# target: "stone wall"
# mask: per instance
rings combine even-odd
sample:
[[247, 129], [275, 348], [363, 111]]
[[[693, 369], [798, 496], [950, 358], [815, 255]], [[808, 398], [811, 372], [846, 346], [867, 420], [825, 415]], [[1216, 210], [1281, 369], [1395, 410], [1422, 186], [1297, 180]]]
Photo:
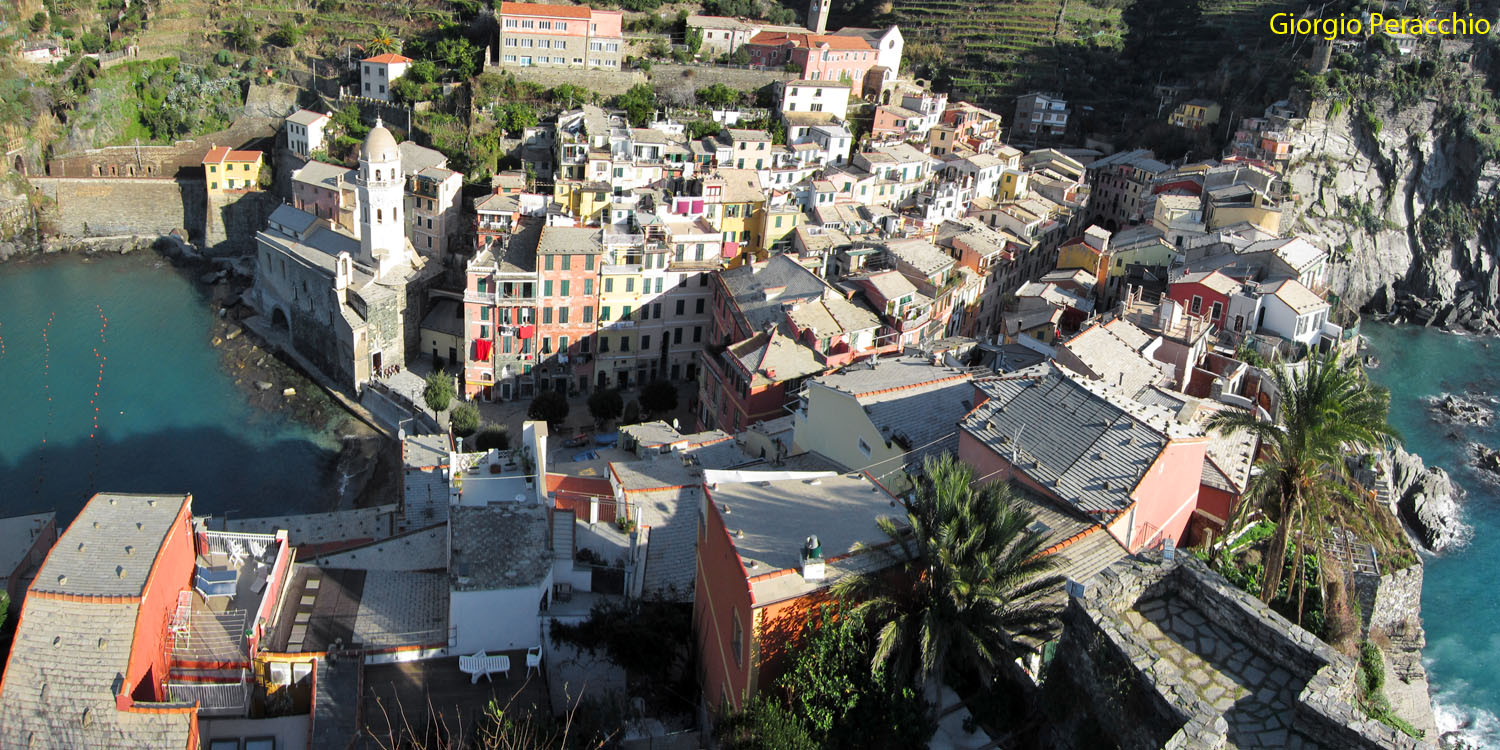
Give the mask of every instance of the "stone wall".
[[183, 227], [194, 240], [202, 241], [206, 193], [203, 181], [138, 178], [80, 178], [29, 178], [31, 185], [47, 199], [43, 221], [60, 236], [79, 237], [129, 235], [159, 236]]
[[202, 244], [213, 254], [223, 255], [254, 252], [255, 248], [255, 234], [267, 226], [269, 216], [281, 203], [279, 198], [268, 192], [256, 190], [243, 192], [227, 192], [205, 199], [209, 201], [202, 234]]
[[[1359, 749], [1428, 747], [1368, 717], [1354, 705], [1356, 667], [1354, 662], [1271, 610], [1267, 605], [1239, 590], [1190, 555], [1166, 562], [1157, 557], [1125, 559], [1098, 574], [1081, 594], [1072, 597], [1064, 617], [1065, 631], [1057, 656], [1083, 694], [1079, 705], [1123, 748], [1222, 748], [1228, 726], [1221, 714], [1199, 697], [1174, 665], [1153, 651], [1123, 616], [1140, 601], [1163, 595], [1177, 598], [1213, 619], [1215, 625], [1271, 662], [1307, 680], [1296, 701], [1294, 731], [1327, 747]], [[1404, 570], [1394, 576], [1387, 609], [1397, 612], [1410, 594], [1414, 575]], [[1414, 583], [1420, 593], [1420, 573]]]
[[638, 71], [528, 67], [502, 66], [487, 66], [488, 71], [513, 74], [516, 79], [533, 83], [550, 88], [566, 83], [576, 85], [607, 96], [621, 95], [638, 83], [645, 83], [649, 80], [646, 75]]
[[1391, 633], [1402, 632], [1420, 623], [1420, 610], [1424, 571], [1422, 562], [1379, 577], [1363, 575], [1357, 576], [1356, 589], [1366, 633], [1380, 632]]
[[651, 68], [650, 81], [660, 99], [670, 103], [687, 104], [694, 102], [694, 95], [697, 90], [718, 83], [737, 90], [755, 91], [779, 81], [794, 80], [798, 75], [780, 70], [772, 70], [702, 65], [656, 64]]
[[127, 145], [89, 149], [55, 156], [47, 161], [47, 176], [54, 177], [146, 177], [202, 179], [202, 157], [214, 146], [227, 146], [233, 148], [271, 150], [280, 120], [260, 117], [241, 117], [230, 128], [187, 141], [179, 141], [171, 145]]

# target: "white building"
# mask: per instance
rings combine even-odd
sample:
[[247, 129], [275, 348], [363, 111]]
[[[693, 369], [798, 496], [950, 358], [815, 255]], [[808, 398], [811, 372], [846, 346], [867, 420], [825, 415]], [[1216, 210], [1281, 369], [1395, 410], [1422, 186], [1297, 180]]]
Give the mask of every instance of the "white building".
[[1258, 327], [1260, 331], [1273, 333], [1286, 339], [1312, 347], [1322, 333], [1323, 324], [1327, 321], [1330, 308], [1330, 304], [1294, 279], [1286, 279], [1263, 288], [1261, 316]]
[[824, 112], [831, 113], [841, 122], [846, 119], [850, 92], [849, 84], [840, 82], [820, 81], [799, 81], [778, 82], [781, 93], [780, 111], [784, 113], [789, 112]]
[[864, 38], [877, 53], [875, 65], [887, 68], [894, 75], [898, 74], [904, 51], [904, 38], [898, 27], [894, 25], [886, 29], [847, 27], [832, 33], [839, 36], [856, 36]]
[[287, 117], [286, 122], [288, 149], [306, 159], [312, 152], [322, 150], [325, 146], [324, 132], [331, 119], [328, 115], [302, 109]]
[[361, 87], [359, 94], [365, 97], [382, 101], [391, 101], [390, 84], [404, 74], [413, 60], [398, 54], [387, 53], [361, 60]]

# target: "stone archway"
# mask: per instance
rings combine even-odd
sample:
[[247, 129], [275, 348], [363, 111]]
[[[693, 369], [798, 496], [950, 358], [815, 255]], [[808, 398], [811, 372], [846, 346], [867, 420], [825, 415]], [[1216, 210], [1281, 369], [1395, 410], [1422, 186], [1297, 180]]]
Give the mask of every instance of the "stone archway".
[[272, 318], [272, 325], [273, 329], [283, 332], [289, 333], [289, 318], [282, 309], [278, 307], [273, 309]]

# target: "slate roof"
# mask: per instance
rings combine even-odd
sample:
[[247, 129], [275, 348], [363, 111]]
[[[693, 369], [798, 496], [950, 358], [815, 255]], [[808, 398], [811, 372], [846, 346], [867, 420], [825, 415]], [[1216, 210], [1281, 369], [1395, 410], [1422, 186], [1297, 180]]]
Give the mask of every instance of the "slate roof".
[[698, 511], [701, 500], [701, 484], [674, 489], [655, 490], [631, 495], [630, 499], [638, 513], [638, 524], [650, 528], [645, 567], [642, 582], [645, 591], [676, 601], [692, 601], [696, 571], [696, 547], [698, 527]]
[[825, 369], [812, 350], [774, 329], [770, 334], [762, 332], [729, 347], [725, 354], [738, 360], [751, 375], [751, 386], [760, 386], [782, 382], [819, 373]]
[[331, 553], [316, 556], [316, 563], [323, 567], [386, 571], [416, 571], [445, 569], [447, 565], [447, 551], [448, 531], [445, 525], [439, 524], [353, 547], [347, 547]]
[[0, 747], [32, 747], [187, 748], [194, 712], [120, 711], [115, 703], [130, 660], [141, 596], [166, 536], [190, 498], [186, 496], [157, 496], [102, 493], [94, 496], [59, 539], [29, 589], [0, 688]]
[[[815, 478], [719, 483], [708, 490], [710, 501], [717, 507], [730, 536], [730, 541], [751, 578], [785, 570], [798, 571], [803, 542], [810, 534], [819, 537], [825, 560], [849, 554], [857, 544], [876, 544], [888, 540], [875, 521], [882, 516], [904, 520], [904, 515], [892, 496], [863, 474], [837, 474]], [[835, 570], [829, 570], [828, 581], [807, 582], [806, 591], [828, 585], [836, 576]], [[756, 605], [768, 603], [762, 587], [753, 583]], [[802, 582], [800, 573], [780, 577]], [[795, 595], [802, 592], [794, 590], [785, 593]]]
[[139, 606], [137, 602], [111, 603], [56, 599], [33, 594], [27, 597], [6, 668], [0, 699], [0, 746], [8, 748], [189, 748], [189, 731], [193, 721], [192, 703], [178, 706], [190, 710], [177, 713], [121, 711], [116, 708], [116, 694], [128, 667]]
[[596, 254], [603, 252], [602, 239], [602, 232], [599, 228], [577, 227], [545, 226], [541, 230], [536, 246], [536, 254]]
[[833, 291], [824, 281], [786, 255], [774, 255], [766, 262], [748, 264], [722, 271], [719, 276], [751, 330], [762, 330], [769, 324], [781, 322], [784, 314], [782, 308], [783, 304], [816, 300]]
[[1080, 374], [1102, 381], [1133, 397], [1152, 385], [1164, 382], [1167, 378], [1167, 371], [1163, 365], [1141, 354], [1139, 348], [1132, 345], [1133, 337], [1129, 340], [1115, 333], [1115, 328], [1132, 327], [1128, 322], [1117, 319], [1106, 324], [1091, 326], [1064, 343], [1062, 347], [1079, 360], [1086, 370]]
[[356, 659], [345, 659], [332, 662], [325, 658], [316, 659], [314, 680], [315, 688], [310, 728], [311, 746], [321, 748], [348, 748], [359, 731], [361, 709], [359, 691], [360, 660]]
[[292, 177], [293, 181], [311, 185], [326, 189], [334, 189], [339, 186], [340, 182], [352, 188], [356, 170], [339, 165], [316, 161], [309, 161], [302, 167], [293, 172]]
[[28, 591], [89, 597], [137, 597], [142, 594], [157, 555], [174, 521], [190, 498], [185, 495], [171, 496], [100, 493], [94, 496], [58, 540]]
[[961, 428], [1009, 461], [1016, 456], [1015, 467], [1066, 502], [1087, 513], [1116, 514], [1132, 505], [1131, 493], [1167, 443], [1171, 414], [1121, 398], [1106, 399], [1103, 387], [1090, 387], [1049, 362], [1004, 378], [982, 381], [979, 385], [989, 399], [962, 421]]
[[446, 573], [417, 572], [398, 570], [386, 570], [377, 575], [367, 575], [361, 592], [353, 630], [355, 641], [367, 647], [375, 647], [446, 643], [450, 593]]
[[531, 586], [544, 580], [552, 565], [546, 508], [537, 505], [507, 503], [488, 506], [455, 505], [450, 510], [452, 561], [449, 577], [452, 591], [490, 590]]
[[872, 423], [883, 432], [887, 431], [909, 451], [904, 462], [908, 470], [919, 468], [927, 457], [958, 451], [956, 424], [969, 410], [968, 402], [972, 397], [974, 387], [966, 380], [959, 382], [945, 382], [922, 386], [874, 400], [861, 399]]
[[913, 267], [920, 273], [926, 276], [933, 275], [953, 266], [956, 262], [952, 257], [943, 252], [931, 242], [925, 239], [905, 239], [886, 242], [886, 249], [892, 256]]
[[296, 546], [353, 540], [366, 540], [388, 537], [391, 533], [391, 518], [396, 508], [395, 503], [381, 506], [308, 514], [250, 518], [233, 518], [226, 521], [226, 530], [231, 532], [272, 534], [279, 530], [287, 530], [289, 544]]
[[446, 166], [447, 158], [439, 151], [422, 146], [412, 141], [403, 141], [398, 145], [403, 173], [408, 175], [417, 173], [426, 168], [441, 168]]

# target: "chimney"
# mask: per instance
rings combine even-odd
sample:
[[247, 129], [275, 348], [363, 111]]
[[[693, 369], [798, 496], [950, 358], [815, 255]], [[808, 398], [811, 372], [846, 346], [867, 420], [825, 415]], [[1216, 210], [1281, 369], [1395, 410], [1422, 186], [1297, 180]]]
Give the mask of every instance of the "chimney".
[[801, 554], [801, 574], [805, 581], [822, 581], [826, 579], [826, 573], [820, 540], [813, 535], [806, 538]]

